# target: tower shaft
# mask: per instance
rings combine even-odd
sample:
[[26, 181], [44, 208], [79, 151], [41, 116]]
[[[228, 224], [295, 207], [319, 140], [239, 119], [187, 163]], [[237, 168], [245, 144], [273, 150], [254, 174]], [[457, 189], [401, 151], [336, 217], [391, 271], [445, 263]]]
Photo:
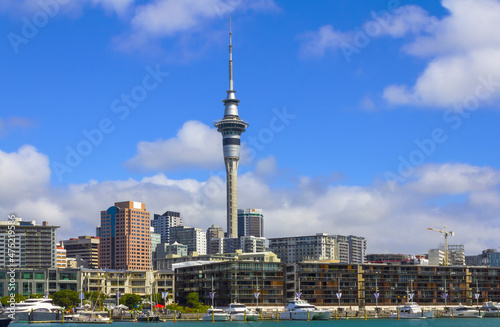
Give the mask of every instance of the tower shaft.
[[237, 175], [240, 153], [240, 138], [242, 134], [249, 125], [239, 118], [238, 109], [239, 100], [235, 96], [235, 90], [233, 90], [233, 68], [232, 51], [231, 28], [229, 34], [229, 89], [227, 92], [227, 97], [223, 101], [225, 108], [223, 119], [214, 124], [218, 131], [222, 134], [223, 140], [223, 151], [226, 170], [226, 187], [227, 209], [227, 238], [238, 238], [238, 217], [237, 213], [238, 209], [237, 190]]

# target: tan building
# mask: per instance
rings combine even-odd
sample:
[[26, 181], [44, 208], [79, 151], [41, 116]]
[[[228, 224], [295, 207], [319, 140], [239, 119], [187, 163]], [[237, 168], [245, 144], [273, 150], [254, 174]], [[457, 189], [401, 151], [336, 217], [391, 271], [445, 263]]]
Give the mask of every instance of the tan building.
[[132, 201], [119, 202], [105, 211], [101, 211], [101, 216], [99, 256], [99, 267], [102, 268], [126, 270], [144, 270], [151, 269], [151, 250], [150, 213], [147, 211], [144, 203]]
[[80, 236], [77, 238], [72, 238], [68, 240], [63, 241], [64, 246], [66, 250], [66, 257], [76, 259], [77, 265], [79, 267], [90, 268], [94, 269], [98, 268], [99, 262], [99, 248], [100, 240], [98, 237], [90, 236]]

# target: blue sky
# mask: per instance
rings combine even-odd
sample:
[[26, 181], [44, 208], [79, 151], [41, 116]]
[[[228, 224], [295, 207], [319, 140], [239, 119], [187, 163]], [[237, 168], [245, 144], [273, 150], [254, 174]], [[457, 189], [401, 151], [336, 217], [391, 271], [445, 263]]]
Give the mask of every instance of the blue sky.
[[500, 193], [500, 156], [494, 143], [498, 138], [500, 79], [500, 39], [495, 33], [500, 13], [500, 0], [393, 1], [167, 0], [144, 1], [124, 0], [21, 0], [0, 0], [0, 88], [2, 96], [0, 115], [0, 207], [5, 216], [13, 212], [22, 217], [61, 225], [60, 238], [94, 233], [100, 212], [117, 201], [132, 200], [145, 202], [150, 212], [181, 211], [185, 225], [206, 228], [213, 222], [225, 227], [225, 178], [220, 137], [212, 124], [223, 116], [222, 101], [228, 86], [228, 19], [233, 16], [234, 82], [241, 117], [251, 125], [241, 138], [244, 143], [239, 173], [239, 207], [264, 208], [267, 237], [318, 233], [361, 235], [368, 238], [368, 252], [425, 253], [443, 240], [424, 228], [447, 226], [457, 234], [451, 243], [464, 244], [469, 255], [487, 248], [498, 248]]

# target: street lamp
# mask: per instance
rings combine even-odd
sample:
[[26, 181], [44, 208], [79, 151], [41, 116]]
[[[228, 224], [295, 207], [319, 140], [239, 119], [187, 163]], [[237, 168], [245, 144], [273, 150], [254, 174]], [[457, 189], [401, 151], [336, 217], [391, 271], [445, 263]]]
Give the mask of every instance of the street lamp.
[[342, 295], [340, 288], [340, 276], [339, 274], [338, 281], [338, 292], [336, 294], [338, 301], [338, 307], [340, 310], [340, 302]]

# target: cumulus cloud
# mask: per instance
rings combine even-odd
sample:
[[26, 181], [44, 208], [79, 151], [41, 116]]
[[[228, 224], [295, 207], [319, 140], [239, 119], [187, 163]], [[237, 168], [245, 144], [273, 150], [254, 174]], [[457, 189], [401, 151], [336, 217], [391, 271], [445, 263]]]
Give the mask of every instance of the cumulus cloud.
[[[132, 170], [139, 171], [161, 171], [195, 169], [220, 169], [224, 170], [224, 161], [222, 153], [222, 138], [220, 133], [216, 129], [197, 121], [187, 121], [180, 129], [175, 137], [165, 140], [160, 139], [152, 142], [140, 142], [137, 147], [137, 154], [125, 163], [126, 167]], [[249, 163], [251, 159], [243, 154], [251, 153], [243, 142], [241, 148], [241, 164]]]
[[384, 36], [389, 36], [398, 38], [403, 37], [409, 34], [418, 34], [423, 31], [429, 31], [433, 30], [436, 23], [436, 19], [428, 15], [426, 11], [417, 6], [409, 5], [397, 8], [390, 12], [386, 10], [378, 13], [371, 12], [372, 19], [368, 21], [361, 26], [344, 32], [334, 29], [332, 25], [327, 25], [320, 27], [318, 31], [310, 31], [298, 36], [301, 43], [299, 54], [303, 57], [323, 57], [326, 53], [331, 52], [341, 51], [348, 62], [350, 62], [350, 58], [353, 53], [358, 53], [371, 42], [371, 39]]
[[128, 168], [136, 170], [148, 170], [165, 171], [175, 169], [189, 169], [194, 168], [211, 169], [220, 168], [223, 164], [223, 158], [221, 154], [222, 148], [222, 138], [216, 129], [210, 127], [198, 121], [189, 121], [184, 124], [175, 137], [165, 140], [157, 140], [153, 142], [140, 142], [138, 145], [137, 154], [125, 164]]
[[[260, 208], [264, 209], [266, 237], [322, 233], [365, 236], [368, 241], [368, 252], [426, 253], [427, 249], [437, 247], [441, 240], [437, 234], [426, 230], [427, 226], [439, 228], [446, 225], [457, 234], [451, 241], [452, 244], [464, 244], [468, 254], [475, 254], [486, 248], [497, 248], [500, 222], [497, 214], [500, 208], [500, 171], [487, 167], [481, 167], [462, 164], [431, 164], [420, 166], [409, 181], [397, 186], [396, 192], [386, 184], [375, 184], [368, 186], [350, 186], [341, 184], [337, 175], [312, 178], [305, 176], [286, 186], [270, 186], [268, 173], [279, 174], [281, 170], [275, 159], [271, 157], [256, 163], [257, 169], [240, 175], [238, 181], [239, 198], [238, 203], [239, 208]], [[214, 175], [204, 181], [190, 179], [174, 180], [161, 173], [140, 179], [92, 181], [86, 183], [55, 187], [50, 185], [49, 159], [31, 146], [24, 146], [16, 152], [10, 153], [0, 152], [0, 211], [5, 215], [15, 213], [27, 220], [45, 221], [59, 226], [58, 239], [64, 239], [81, 235], [95, 235], [95, 226], [99, 224], [99, 213], [117, 202], [130, 200], [144, 202], [151, 213], [162, 213], [167, 210], [181, 211], [185, 225], [206, 229], [212, 224], [225, 226], [226, 212], [225, 173]], [[443, 197], [451, 197], [454, 201], [442, 201]]]
[[494, 101], [500, 96], [500, 65], [497, 59], [500, 54], [500, 36], [496, 35], [497, 23], [500, 18], [500, 0], [443, 0], [442, 4], [450, 13], [436, 23], [431, 33], [420, 35], [411, 43], [406, 45], [403, 50], [410, 55], [430, 59], [425, 69], [416, 80], [414, 85], [390, 85], [384, 91], [384, 98], [390, 103], [398, 105], [413, 104], [440, 108], [452, 106], [457, 110], [462, 110], [470, 96], [489, 104]]
[[203, 31], [209, 21], [217, 18], [221, 19], [236, 11], [244, 11], [248, 10], [263, 11], [275, 11], [280, 9], [272, 0], [229, 1], [223, 0], [156, 0], [145, 4], [136, 6], [134, 15], [131, 20], [131, 28], [130, 32], [126, 33], [116, 40], [120, 47], [125, 48], [138, 48], [152, 40], [164, 37], [170, 37], [174, 35], [188, 31]]

